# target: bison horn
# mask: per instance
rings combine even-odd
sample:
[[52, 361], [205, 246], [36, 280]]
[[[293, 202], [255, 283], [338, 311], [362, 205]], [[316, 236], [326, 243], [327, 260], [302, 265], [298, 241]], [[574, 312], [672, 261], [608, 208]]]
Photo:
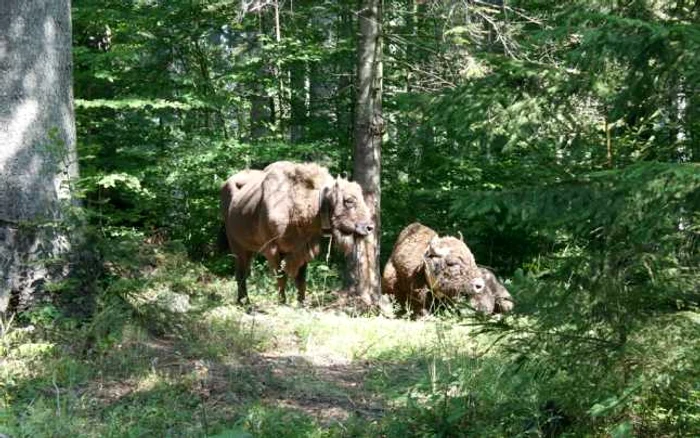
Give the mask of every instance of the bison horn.
[[325, 185], [322, 189], [319, 190], [319, 213], [323, 232], [330, 232], [332, 227], [330, 217], [330, 207], [329, 194], [331, 190], [330, 186]]

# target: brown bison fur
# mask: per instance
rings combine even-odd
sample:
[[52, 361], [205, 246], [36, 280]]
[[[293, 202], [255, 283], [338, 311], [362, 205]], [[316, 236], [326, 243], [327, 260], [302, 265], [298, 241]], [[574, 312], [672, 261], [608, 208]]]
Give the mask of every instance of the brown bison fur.
[[[247, 298], [246, 281], [254, 253], [262, 253], [275, 273], [282, 273], [294, 278], [298, 291], [297, 301], [304, 302], [306, 285], [305, 274], [307, 263], [318, 254], [320, 238], [324, 232], [331, 232], [335, 242], [346, 254], [352, 250], [356, 236], [366, 236], [373, 228], [369, 211], [358, 184], [341, 178], [334, 179], [325, 168], [312, 163], [296, 163], [281, 161], [269, 165], [263, 170], [249, 170], [235, 174], [224, 183], [221, 189], [221, 199], [226, 235], [230, 249], [237, 256], [236, 271], [239, 303]], [[278, 275], [279, 300], [284, 302], [286, 281], [285, 275]]]
[[487, 314], [504, 314], [510, 312], [514, 306], [514, 302], [512, 297], [509, 292], [497, 278], [492, 271], [484, 267], [480, 267], [481, 278], [484, 280], [484, 288], [478, 293], [470, 292], [466, 294], [469, 298], [469, 303], [471, 307], [480, 312]]
[[240, 190], [247, 182], [262, 177], [264, 173], [262, 170], [246, 169], [239, 172], [233, 175], [225, 181], [221, 188], [221, 207], [222, 211], [226, 211], [229, 207], [232, 199], [236, 191]]
[[403, 307], [415, 314], [426, 314], [436, 305], [442, 302], [450, 302], [463, 295], [480, 290], [484, 285], [484, 281], [480, 277], [480, 271], [471, 252], [464, 242], [453, 237], [441, 237], [433, 230], [419, 223], [413, 223], [405, 228], [400, 234], [384, 270], [382, 280], [382, 293], [388, 295], [393, 295]]

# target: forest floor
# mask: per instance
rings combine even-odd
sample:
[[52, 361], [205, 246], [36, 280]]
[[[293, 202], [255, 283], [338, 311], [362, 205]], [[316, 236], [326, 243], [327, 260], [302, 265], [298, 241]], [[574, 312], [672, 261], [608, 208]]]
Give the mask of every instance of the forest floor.
[[207, 269], [180, 256], [160, 255], [145, 273], [113, 283], [90, 323], [81, 325], [46, 312], [36, 314], [32, 330], [5, 320], [0, 347], [0, 393], [0, 432], [13, 436], [276, 436], [404, 436], [418, 433], [401, 416], [401, 411], [441, 393], [448, 398], [456, 389], [449, 384], [453, 374], [484, 372], [492, 342], [484, 335], [476, 336], [470, 327], [438, 318], [416, 321], [378, 316], [362, 316], [322, 306], [335, 296], [326, 289], [325, 266], [311, 272], [309, 308], [276, 305], [270, 276], [260, 266], [251, 277], [251, 298], [256, 304], [247, 309], [234, 305], [234, 279], [212, 275]]

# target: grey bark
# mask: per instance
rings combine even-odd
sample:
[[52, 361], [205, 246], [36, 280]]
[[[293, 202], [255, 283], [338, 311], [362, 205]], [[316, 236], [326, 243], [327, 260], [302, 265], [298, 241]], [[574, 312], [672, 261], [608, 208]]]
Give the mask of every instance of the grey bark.
[[377, 303], [381, 295], [380, 286], [379, 244], [380, 240], [380, 210], [381, 192], [380, 185], [381, 163], [381, 145], [384, 129], [382, 115], [382, 61], [381, 16], [380, 0], [363, 0], [359, 17], [360, 37], [358, 49], [357, 90], [354, 135], [354, 162], [353, 177], [363, 189], [366, 202], [372, 213], [375, 225], [373, 232], [359, 244], [353, 269], [356, 284], [355, 292], [365, 300]]
[[64, 219], [65, 205], [71, 203], [71, 193], [68, 183], [77, 176], [72, 80], [70, 0], [3, 0], [0, 9], [0, 312], [6, 312], [11, 298], [14, 306], [22, 308], [41, 295], [44, 283], [65, 275], [67, 266], [57, 261], [69, 251], [69, 240], [61, 225]]

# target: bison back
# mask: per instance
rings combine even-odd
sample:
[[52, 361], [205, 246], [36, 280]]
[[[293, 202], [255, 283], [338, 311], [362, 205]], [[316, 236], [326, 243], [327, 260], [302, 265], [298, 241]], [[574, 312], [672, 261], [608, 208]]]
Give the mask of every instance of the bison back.
[[412, 223], [403, 230], [399, 235], [390, 257], [399, 278], [409, 278], [414, 277], [423, 269], [425, 252], [428, 247], [430, 242], [437, 234], [435, 231], [419, 223]]

